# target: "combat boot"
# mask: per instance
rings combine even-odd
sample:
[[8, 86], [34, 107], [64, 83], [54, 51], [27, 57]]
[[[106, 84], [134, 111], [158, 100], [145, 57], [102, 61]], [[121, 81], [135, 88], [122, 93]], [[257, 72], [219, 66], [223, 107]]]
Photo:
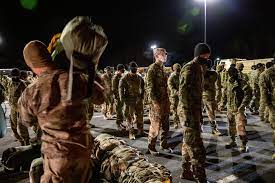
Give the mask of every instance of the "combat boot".
[[145, 153], [150, 154], [154, 156], [158, 156], [159, 154], [159, 153], [156, 149], [155, 147], [150, 147], [150, 146], [149, 144], [147, 152]]
[[222, 135], [220, 131], [217, 129], [217, 124], [216, 126], [217, 122], [216, 121], [212, 121], [210, 122], [211, 124], [212, 130], [212, 134], [216, 135], [217, 136], [221, 136]]
[[198, 183], [206, 183], [209, 181], [207, 181], [204, 167], [197, 165], [192, 165], [192, 169], [194, 181]]
[[135, 136], [134, 129], [130, 129], [132, 130], [129, 130], [129, 139], [131, 140], [135, 140]]
[[190, 163], [183, 163], [182, 166], [182, 173], [180, 177], [182, 179], [184, 179], [188, 180], [193, 181], [195, 180], [193, 176], [193, 171], [192, 173]]
[[[239, 146], [239, 150], [241, 153], [245, 153], [248, 152], [247, 140], [243, 140], [245, 141], [242, 141], [240, 148]], [[241, 138], [241, 137], [240, 136], [240, 138]]]
[[234, 141], [232, 138], [231, 142], [227, 143], [225, 146], [226, 150], [227, 149], [233, 148], [238, 146], [237, 145], [234, 138]]
[[274, 161], [275, 159], [275, 153], [273, 153], [272, 158]]

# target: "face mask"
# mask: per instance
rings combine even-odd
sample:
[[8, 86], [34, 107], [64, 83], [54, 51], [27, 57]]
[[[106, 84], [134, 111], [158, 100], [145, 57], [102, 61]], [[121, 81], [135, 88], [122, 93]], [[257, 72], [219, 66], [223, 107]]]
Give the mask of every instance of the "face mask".
[[181, 69], [176, 69], [176, 72], [179, 73], [180, 73]]
[[137, 72], [137, 68], [135, 67], [130, 67], [130, 71], [133, 73], [136, 73]]
[[208, 64], [207, 63], [208, 60], [204, 58], [198, 57], [197, 60], [198, 63], [202, 65]]

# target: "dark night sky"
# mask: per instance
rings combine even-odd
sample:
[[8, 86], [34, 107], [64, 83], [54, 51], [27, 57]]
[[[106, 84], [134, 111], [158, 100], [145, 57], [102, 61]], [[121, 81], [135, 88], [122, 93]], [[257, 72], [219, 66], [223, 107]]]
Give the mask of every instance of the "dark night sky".
[[[14, 0], [14, 4], [6, 5], [0, 7], [1, 12], [0, 19], [0, 34], [3, 39], [3, 43], [0, 47], [0, 59], [1, 67], [14, 67], [18, 65], [24, 66], [22, 59], [22, 49], [27, 42], [34, 39], [38, 39], [48, 44], [51, 38], [55, 33], [60, 32], [67, 22], [76, 15], [90, 15], [95, 23], [100, 24], [104, 29], [109, 39], [109, 44], [102, 58], [100, 66], [102, 67], [108, 65], [114, 66], [119, 63], [127, 63], [131, 60], [136, 60], [139, 65], [146, 66], [151, 63], [151, 57], [150, 44], [154, 43], [168, 49], [169, 55], [169, 61], [167, 65], [177, 62], [182, 63], [192, 59], [193, 48], [196, 43], [203, 41], [203, 5], [193, 0], [154, 0], [138, 1], [134, 0], [122, 1], [115, 1], [111, 0], [98, 2], [93, 0], [87, 1], [80, 0], [72, 1], [64, 1], [38, 0], [38, 6], [32, 11], [23, 9], [18, 0]], [[234, 57], [243, 58], [258, 58], [271, 57], [275, 49], [273, 46], [275, 41], [275, 27], [273, 24], [275, 17], [273, 8], [275, 4], [270, 0], [261, 1], [259, 0], [214, 0], [208, 3], [208, 23], [208, 42], [212, 48], [212, 57], [230, 58]], [[182, 29], [185, 24], [187, 27], [185, 33]], [[67, 16], [58, 16], [58, 14], [70, 14]]]

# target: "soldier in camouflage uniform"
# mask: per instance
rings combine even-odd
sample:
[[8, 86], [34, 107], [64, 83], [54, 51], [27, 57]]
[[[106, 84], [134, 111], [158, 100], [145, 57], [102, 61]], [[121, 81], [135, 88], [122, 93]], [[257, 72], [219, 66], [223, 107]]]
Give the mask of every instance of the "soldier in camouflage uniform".
[[229, 134], [231, 138], [231, 140], [227, 145], [226, 143], [226, 148], [230, 148], [235, 147], [237, 146], [236, 141], [236, 135], [238, 135], [241, 141], [241, 144], [239, 150], [242, 152], [246, 152], [248, 151], [247, 144], [247, 133], [245, 127], [247, 123], [247, 119], [245, 113], [245, 109], [248, 105], [251, 99], [252, 95], [252, 93], [251, 88], [247, 82], [240, 78], [239, 77], [238, 70], [235, 68], [231, 67], [228, 71], [229, 77], [226, 88], [225, 87], [226, 94], [223, 99], [223, 103], [227, 103], [227, 116], [229, 124]]
[[[269, 120], [271, 127], [273, 131], [273, 143], [275, 148], [275, 96], [274, 98], [275, 94], [275, 64], [268, 69], [265, 72], [261, 77], [260, 85], [262, 102], [266, 104], [269, 110]], [[275, 152], [273, 151], [272, 159], [275, 160]], [[274, 64], [274, 59], [273, 62]]]
[[[92, 164], [91, 156], [94, 147], [93, 138], [87, 123], [87, 111], [88, 99], [93, 96], [103, 96], [103, 94], [99, 95], [94, 92], [94, 76], [98, 61], [107, 44], [107, 39], [101, 27], [95, 25], [91, 26], [88, 18], [81, 26], [89, 26], [89, 29], [84, 29], [90, 35], [94, 45], [89, 45], [92, 50], [83, 48], [81, 51], [88, 53], [84, 55], [80, 51], [76, 58], [72, 55], [62, 57], [64, 62], [69, 62], [67, 58], [75, 58], [71, 62], [72, 66], [80, 70], [75, 72], [58, 69], [51, 59], [51, 56], [47, 49], [46, 45], [38, 41], [32, 41], [26, 45], [23, 52], [26, 64], [39, 76], [37, 80], [25, 90], [18, 102], [19, 110], [22, 117], [22, 123], [29, 127], [38, 122], [43, 132], [41, 151], [43, 155], [43, 161], [44, 173], [41, 179], [41, 183], [57, 183], [61, 182], [72, 183], [76, 182], [83, 183], [91, 182]], [[82, 70], [76, 63], [87, 64]], [[88, 70], [88, 81], [83, 73]], [[68, 40], [64, 38], [64, 45], [68, 45]], [[78, 41], [81, 37], [72, 41]], [[81, 17], [74, 18], [79, 20]]]
[[181, 69], [181, 65], [179, 64], [174, 64], [172, 68], [173, 70], [173, 72], [168, 79], [168, 87], [170, 91], [170, 97], [169, 97], [171, 105], [171, 110], [173, 114], [174, 123], [174, 127], [177, 128], [179, 128], [179, 117], [177, 113], [177, 109], [179, 100], [179, 74]]
[[[216, 91], [216, 100], [218, 107], [220, 102], [221, 102], [223, 87], [221, 80], [221, 75], [224, 68], [224, 66], [225, 65], [221, 64], [216, 67], [216, 71], [218, 75], [218, 77], [220, 81], [221, 86], [220, 84], [221, 89]], [[218, 108], [217, 109], [218, 111]]]
[[207, 66], [207, 70], [204, 77], [204, 81], [203, 100], [204, 106], [206, 107], [206, 111], [208, 115], [212, 129], [212, 134], [219, 136], [221, 135], [217, 127], [216, 117], [215, 112], [217, 108], [217, 93], [220, 93], [221, 89], [221, 81], [219, 76], [216, 71], [212, 70], [211, 69], [211, 63], [212, 62], [208, 61]]
[[115, 103], [116, 113], [116, 122], [118, 130], [122, 130], [123, 126], [122, 127], [123, 119], [123, 111], [122, 113], [123, 108], [123, 104], [121, 100], [120, 101], [119, 92], [119, 82], [125, 70], [125, 68], [123, 64], [119, 64], [118, 66], [117, 64], [117, 71], [113, 78], [112, 79], [112, 90], [114, 94]]
[[129, 64], [129, 68], [130, 72], [129, 72], [124, 75], [123, 76], [119, 82], [119, 92], [120, 100], [125, 104], [124, 109], [124, 115], [127, 121], [127, 129], [129, 132], [129, 139], [135, 139], [134, 128], [134, 123], [138, 124], [137, 125], [138, 131], [138, 136], [144, 135], [143, 126], [143, 109], [144, 87], [144, 81], [142, 77], [137, 74], [137, 70], [138, 66], [135, 62], [130, 62]]
[[149, 66], [148, 71], [146, 77], [146, 86], [150, 103], [149, 117], [151, 124], [150, 124], [148, 140], [149, 144], [148, 145], [148, 152], [153, 155], [157, 155], [160, 153], [155, 149], [157, 138], [161, 129], [160, 145], [163, 150], [171, 152], [171, 150], [168, 145], [167, 141], [167, 137], [169, 129], [169, 101], [168, 94], [167, 79], [166, 75], [164, 71], [164, 64], [167, 59], [167, 51], [163, 48], [157, 48], [153, 50], [155, 62]]
[[203, 92], [204, 82], [205, 67], [202, 66], [207, 63], [211, 51], [208, 45], [203, 43], [200, 43], [196, 45], [194, 53], [194, 59], [183, 66], [183, 67], [180, 73], [179, 100], [178, 112], [183, 129], [183, 137], [182, 153], [183, 159], [182, 166], [183, 170], [181, 178], [190, 180], [194, 180], [197, 182], [206, 182], [206, 177], [204, 165], [206, 158], [206, 153], [201, 136], [201, 124], [203, 120], [202, 113], [202, 96]]
[[112, 71], [111, 67], [107, 66], [105, 69], [105, 73], [102, 75], [102, 79], [104, 83], [105, 92], [106, 96], [105, 104], [103, 106], [102, 111], [104, 115], [104, 118], [107, 119], [112, 118], [113, 110], [112, 112], [113, 106], [113, 100], [112, 83]]
[[[261, 94], [260, 99], [259, 116], [261, 120], [262, 121], [268, 123], [269, 123], [269, 109], [267, 105], [263, 99], [262, 95]], [[265, 71], [261, 73], [259, 79], [260, 93], [261, 91], [261, 86], [263, 85], [264, 79], [263, 81], [264, 76], [267, 71]], [[270, 69], [268, 68], [272, 67], [273, 63], [271, 62], [267, 62], [266, 65], [266, 69]]]
[[260, 63], [256, 65], [257, 70], [256, 71], [251, 73], [251, 85], [253, 93], [253, 97], [251, 103], [250, 102], [250, 107], [252, 114], [256, 115], [259, 114], [259, 108], [260, 96], [259, 79], [260, 75], [264, 70], [264, 65]]
[[237, 63], [236, 65], [236, 69], [237, 69], [239, 74], [239, 78], [242, 79], [248, 83], [249, 82], [249, 78], [248, 75], [242, 72], [244, 67], [244, 64], [242, 63]]
[[0, 76], [0, 83], [4, 86], [7, 96], [8, 101], [10, 106], [10, 116], [11, 128], [13, 132], [15, 137], [21, 144], [22, 145], [29, 145], [29, 136], [28, 129], [20, 123], [21, 118], [17, 110], [17, 103], [20, 96], [27, 86], [26, 86], [25, 82], [20, 79], [20, 71], [17, 69], [13, 69], [11, 74], [11, 78], [9, 78], [5, 76]]

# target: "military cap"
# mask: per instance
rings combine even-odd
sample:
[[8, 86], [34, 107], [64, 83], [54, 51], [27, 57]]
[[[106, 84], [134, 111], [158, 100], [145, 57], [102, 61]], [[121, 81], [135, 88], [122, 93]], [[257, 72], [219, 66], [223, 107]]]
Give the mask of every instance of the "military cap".
[[205, 43], [199, 43], [195, 46], [194, 51], [194, 56], [197, 57], [204, 54], [211, 53], [211, 50], [209, 46]]
[[178, 69], [181, 69], [181, 65], [177, 63], [175, 64], [174, 64], [172, 68], [173, 70], [174, 71]]

